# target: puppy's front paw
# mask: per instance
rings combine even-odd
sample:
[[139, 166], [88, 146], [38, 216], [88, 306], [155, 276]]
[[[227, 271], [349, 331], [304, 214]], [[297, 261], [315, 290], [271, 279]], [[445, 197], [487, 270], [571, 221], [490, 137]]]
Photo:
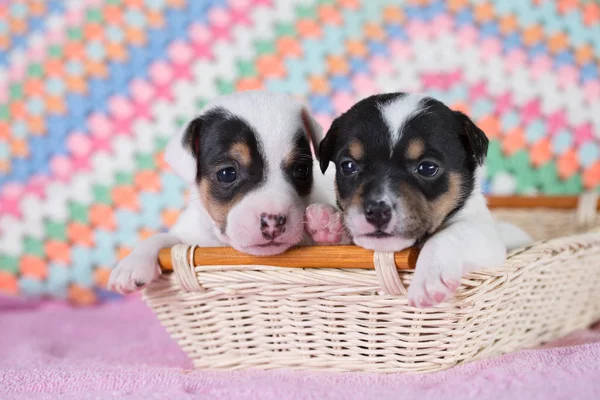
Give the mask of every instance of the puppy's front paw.
[[410, 286], [408, 290], [408, 299], [410, 305], [418, 307], [429, 307], [453, 298], [462, 277], [462, 258], [456, 252], [439, 250], [427, 248], [427, 244], [419, 256], [415, 272]]
[[311, 204], [306, 210], [305, 214], [306, 226], [306, 230], [314, 241], [319, 244], [340, 244], [348, 241], [346, 233], [343, 226], [341, 213], [331, 206], [326, 204]]
[[140, 290], [146, 286], [159, 276], [161, 272], [156, 257], [148, 254], [138, 254], [135, 250], [122, 260], [111, 273], [107, 286], [108, 290], [123, 294], [128, 294]]

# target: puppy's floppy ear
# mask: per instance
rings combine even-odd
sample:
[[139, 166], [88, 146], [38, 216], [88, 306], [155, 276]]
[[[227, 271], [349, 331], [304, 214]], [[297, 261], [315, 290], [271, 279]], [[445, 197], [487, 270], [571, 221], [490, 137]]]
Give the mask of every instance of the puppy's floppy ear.
[[325, 173], [328, 168], [329, 164], [332, 160], [334, 151], [336, 144], [337, 138], [339, 131], [339, 118], [336, 118], [333, 122], [325, 136], [325, 137], [321, 142], [319, 146], [319, 156], [320, 166], [322, 173]]
[[189, 184], [194, 183], [197, 178], [197, 160], [200, 142], [200, 136], [202, 129], [203, 122], [201, 117], [197, 117], [187, 124], [184, 129], [170, 139], [165, 150], [165, 160], [176, 173]]
[[484, 132], [478, 127], [477, 127], [469, 117], [460, 111], [454, 111], [455, 114], [461, 125], [461, 130], [459, 134], [466, 148], [474, 158], [478, 165], [483, 165], [486, 159], [489, 141]]
[[303, 106], [301, 113], [301, 118], [303, 123], [303, 127], [306, 134], [310, 141], [317, 160], [319, 159], [318, 148], [319, 144], [323, 137], [323, 130], [320, 124], [315, 120], [307, 109]]

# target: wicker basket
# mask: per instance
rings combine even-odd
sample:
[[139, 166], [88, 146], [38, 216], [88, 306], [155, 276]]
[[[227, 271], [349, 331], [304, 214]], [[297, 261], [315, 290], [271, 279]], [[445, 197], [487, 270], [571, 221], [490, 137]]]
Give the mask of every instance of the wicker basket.
[[411, 279], [416, 250], [393, 254], [375, 254], [353, 246], [295, 249], [281, 256], [260, 259], [239, 254], [227, 248], [194, 250], [180, 245], [161, 253], [161, 265], [167, 270], [172, 256], [174, 274], [164, 274], [144, 292], [144, 298], [171, 335], [199, 368], [211, 369], [278, 368], [343, 371], [398, 372], [424, 372], [445, 369], [458, 364], [538, 345], [589, 325], [600, 318], [600, 232], [597, 228], [597, 195], [586, 195], [581, 198], [490, 198], [491, 206], [498, 217], [519, 225], [539, 241], [529, 247], [513, 252], [502, 268], [470, 274], [463, 279], [455, 300], [424, 310], [409, 307], [405, 294]]

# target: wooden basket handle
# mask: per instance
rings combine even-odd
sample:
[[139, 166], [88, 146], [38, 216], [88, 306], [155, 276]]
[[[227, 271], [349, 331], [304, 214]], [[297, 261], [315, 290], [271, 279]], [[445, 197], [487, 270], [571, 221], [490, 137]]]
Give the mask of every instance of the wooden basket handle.
[[[229, 265], [260, 265], [299, 268], [341, 268], [374, 269], [373, 257], [375, 252], [351, 245], [340, 245], [338, 246], [310, 246], [293, 248], [282, 254], [271, 256], [253, 256], [240, 252], [229, 247], [196, 247], [194, 255], [194, 261], [196, 266]], [[414, 269], [419, 250], [416, 248], [410, 248], [394, 254], [395, 262], [398, 269]], [[169, 272], [173, 270], [171, 259], [171, 250], [167, 248], [160, 250], [158, 259], [162, 272]]]
[[[237, 251], [228, 247], [196, 248], [194, 255], [195, 264], [199, 266], [224, 265], [266, 265], [295, 268], [347, 268], [374, 269], [373, 251], [354, 246], [311, 246], [291, 249], [280, 255], [264, 257], [251, 256]], [[579, 196], [542, 196], [536, 197], [514, 196], [487, 196], [489, 208], [538, 208], [561, 209], [576, 209], [579, 201]], [[414, 269], [419, 249], [411, 248], [395, 254], [395, 261], [398, 269]], [[159, 264], [163, 272], [172, 271], [170, 248], [160, 250], [159, 257]]]

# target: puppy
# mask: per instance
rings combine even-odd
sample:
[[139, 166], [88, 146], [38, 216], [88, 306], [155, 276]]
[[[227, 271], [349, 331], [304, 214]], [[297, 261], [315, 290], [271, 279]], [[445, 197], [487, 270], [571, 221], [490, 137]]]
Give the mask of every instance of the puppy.
[[315, 201], [334, 204], [334, 191], [317, 192], [316, 188], [325, 186], [314, 181], [324, 179], [312, 157], [311, 146], [316, 149], [322, 137], [322, 130], [304, 107], [288, 96], [260, 91], [249, 91], [222, 97], [213, 101], [178, 134], [168, 143], [165, 154], [166, 161], [190, 186], [190, 202], [169, 233], [155, 235], [142, 242], [113, 269], [108, 285], [109, 289], [122, 293], [128, 293], [144, 287], [160, 274], [157, 258], [159, 250], [180, 243], [202, 246], [229, 246], [251, 255], [271, 255], [281, 253], [304, 239], [304, 213], [307, 205]]
[[321, 144], [319, 152], [321, 169], [324, 173], [332, 160], [336, 167], [335, 187], [337, 195], [337, 204], [343, 215], [349, 236], [340, 228], [339, 217], [334, 208], [324, 205], [311, 205], [307, 211], [307, 229], [317, 242], [349, 242], [351, 238], [355, 244], [368, 249], [385, 252], [396, 252], [414, 245], [423, 245], [408, 294], [410, 304], [422, 307], [434, 305], [452, 297], [463, 275], [476, 269], [499, 267], [505, 262], [506, 248], [481, 192], [482, 169], [486, 157], [488, 140], [484, 133], [463, 113], [451, 110], [441, 102], [423, 95], [403, 93], [392, 93], [372, 96], [361, 101], [335, 120]]

